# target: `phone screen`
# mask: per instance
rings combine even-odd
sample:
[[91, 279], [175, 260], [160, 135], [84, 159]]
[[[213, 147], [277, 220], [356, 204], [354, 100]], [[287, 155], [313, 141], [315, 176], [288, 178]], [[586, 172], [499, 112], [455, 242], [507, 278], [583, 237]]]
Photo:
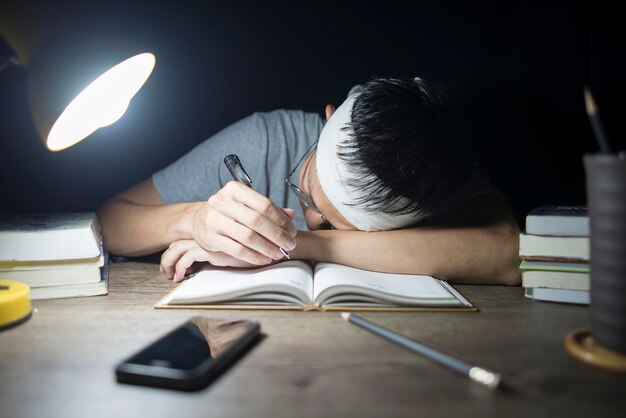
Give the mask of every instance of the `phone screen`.
[[[227, 360], [251, 342], [259, 333], [259, 324], [254, 321], [237, 319], [233, 320], [216, 318], [194, 317], [180, 326], [121, 363], [117, 369], [118, 380], [127, 383], [132, 383], [163, 386], [175, 388], [180, 385], [183, 390], [186, 386], [183, 382], [196, 380], [198, 384], [207, 379], [212, 372], [217, 372], [218, 366], [224, 366]], [[168, 385], [167, 381], [173, 384]]]

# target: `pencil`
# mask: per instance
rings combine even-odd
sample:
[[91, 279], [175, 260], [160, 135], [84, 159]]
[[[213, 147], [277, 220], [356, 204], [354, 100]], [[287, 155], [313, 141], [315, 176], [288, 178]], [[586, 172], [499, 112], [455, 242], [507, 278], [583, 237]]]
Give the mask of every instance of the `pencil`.
[[597, 106], [589, 87], [585, 86], [583, 87], [586, 112], [588, 116], [601, 151], [603, 153], [610, 153], [610, 145], [600, 118]]
[[421, 355], [457, 373], [467, 377], [472, 381], [490, 389], [496, 389], [499, 385], [502, 377], [498, 374], [478, 366], [472, 365], [463, 361], [424, 345], [407, 337], [368, 321], [356, 315], [344, 312], [340, 314], [344, 319], [394, 343], [410, 351]]

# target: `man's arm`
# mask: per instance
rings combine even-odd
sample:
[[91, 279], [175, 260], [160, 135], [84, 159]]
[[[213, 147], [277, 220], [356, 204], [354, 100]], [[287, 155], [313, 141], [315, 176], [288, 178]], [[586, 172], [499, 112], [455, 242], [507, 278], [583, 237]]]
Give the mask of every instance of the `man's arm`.
[[145, 255], [165, 249], [173, 242], [183, 240], [194, 240], [207, 250], [222, 253], [251, 264], [262, 265], [283, 257], [278, 250], [278, 245], [288, 250], [294, 249], [296, 229], [291, 220], [292, 212], [277, 207], [268, 199], [240, 183], [230, 182], [206, 201], [164, 205], [151, 180], [148, 179], [108, 200], [96, 213], [102, 224], [105, 248], [115, 254], [133, 256]]
[[171, 205], [164, 205], [153, 184], [151, 179], [147, 179], [106, 201], [97, 211], [97, 215], [103, 227], [103, 235], [105, 248], [114, 254], [130, 256], [140, 256], [156, 252], [164, 249], [173, 241], [189, 238], [191, 234], [191, 219], [197, 203], [186, 203]]
[[504, 198], [496, 193], [479, 196], [469, 201], [455, 213], [447, 226], [419, 227], [401, 230], [373, 232], [349, 231], [324, 231], [302, 232], [298, 234], [298, 244], [291, 257], [338, 263], [376, 271], [432, 275], [452, 282], [517, 285], [520, 281], [518, 249], [519, 237], [519, 228]]

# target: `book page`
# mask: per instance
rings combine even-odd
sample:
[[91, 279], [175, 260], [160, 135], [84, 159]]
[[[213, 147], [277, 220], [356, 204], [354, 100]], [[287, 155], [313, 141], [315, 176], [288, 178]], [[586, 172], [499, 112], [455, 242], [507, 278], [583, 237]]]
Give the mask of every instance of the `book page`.
[[317, 305], [334, 304], [332, 303], [356, 305], [361, 299], [364, 305], [371, 305], [375, 299], [382, 305], [396, 304], [421, 306], [465, 305], [437, 279], [430, 276], [382, 273], [358, 269], [341, 265], [326, 263], [320, 263], [315, 266], [314, 281], [314, 299]]
[[[311, 267], [305, 262], [293, 260], [279, 263], [271, 266], [253, 269], [229, 268], [218, 268], [210, 266], [185, 281], [163, 300], [162, 304], [198, 304], [221, 303], [229, 302], [235, 304], [239, 302], [247, 303], [251, 300], [260, 299], [267, 301], [275, 299], [277, 303], [285, 303], [286, 299], [284, 294], [294, 297], [302, 306], [312, 304], [313, 283]], [[271, 297], [275, 294], [276, 298]]]

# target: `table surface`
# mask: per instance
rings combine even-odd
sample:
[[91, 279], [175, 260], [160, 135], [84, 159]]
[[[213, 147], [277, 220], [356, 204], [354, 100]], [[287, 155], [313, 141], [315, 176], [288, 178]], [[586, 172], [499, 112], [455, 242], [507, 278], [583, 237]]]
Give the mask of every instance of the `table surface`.
[[[366, 318], [467, 361], [503, 373], [506, 390], [491, 392], [433, 363], [389, 343], [341, 319], [338, 313], [309, 312], [156, 310], [152, 305], [175, 286], [161, 275], [156, 263], [130, 262], [111, 265], [109, 296], [32, 302], [36, 311], [28, 322], [0, 333], [0, 417], [68, 417], [72, 416], [143, 417], [170, 416], [270, 417], [415, 416], [622, 416], [626, 408], [626, 375], [593, 368], [572, 358], [564, 348], [564, 336], [571, 330], [589, 326], [588, 307], [540, 302], [523, 298], [522, 289], [499, 286], [455, 286], [481, 310], [476, 312], [361, 313]], [[219, 317], [251, 318], [260, 321], [264, 338], [207, 389], [189, 393], [115, 383], [114, 365], [194, 315]]]

